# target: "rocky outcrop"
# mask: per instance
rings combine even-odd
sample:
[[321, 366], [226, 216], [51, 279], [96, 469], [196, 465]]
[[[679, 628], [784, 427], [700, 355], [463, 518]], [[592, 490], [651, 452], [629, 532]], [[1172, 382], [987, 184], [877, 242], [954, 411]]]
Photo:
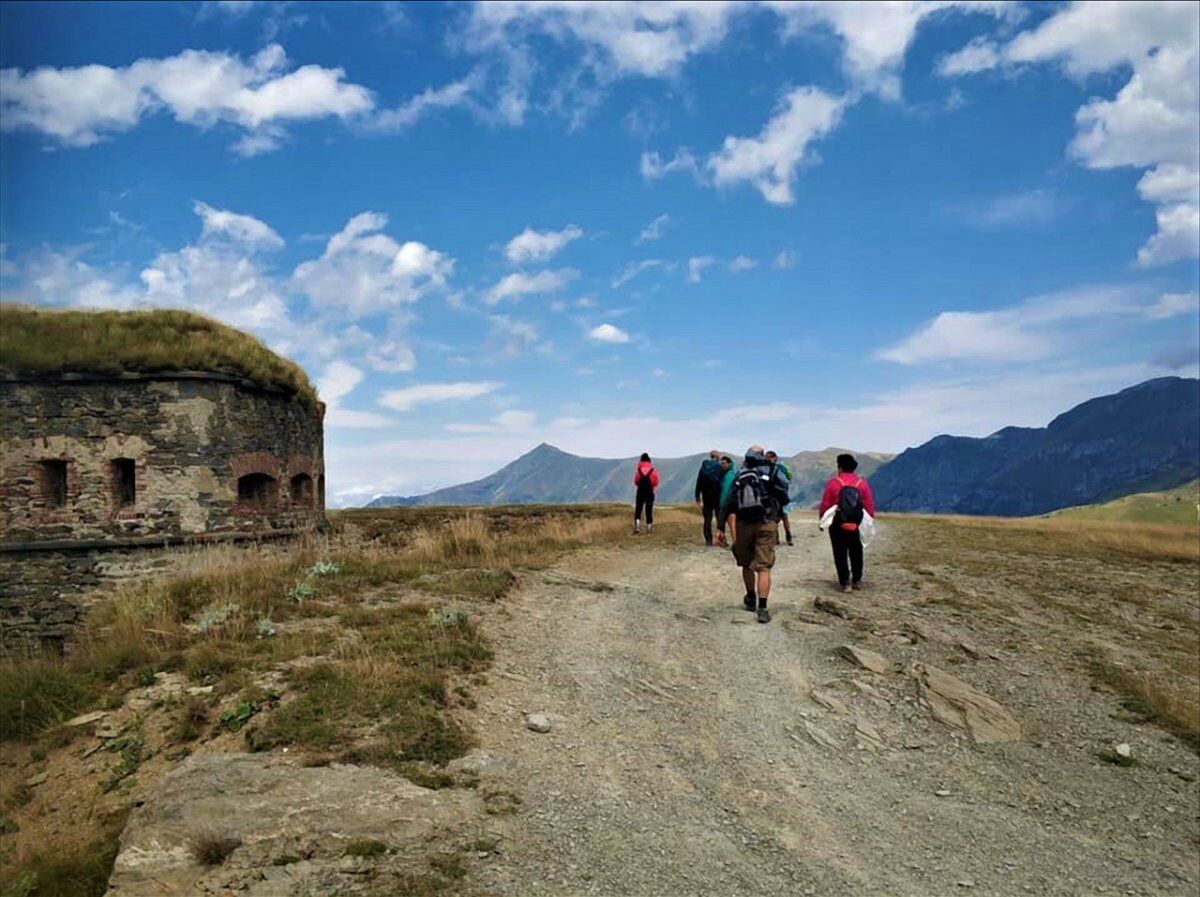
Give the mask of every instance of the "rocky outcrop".
[[[385, 880], [389, 872], [405, 873], [421, 866], [430, 843], [448, 850], [459, 844], [459, 835], [483, 817], [482, 801], [473, 791], [423, 789], [384, 769], [343, 765], [308, 769], [279, 756], [262, 754], [211, 754], [190, 757], [158, 783], [132, 815], [123, 834], [107, 894], [111, 897], [140, 897], [237, 893], [249, 897], [277, 897], [284, 894], [329, 897], [360, 892]], [[217, 865], [200, 865], [193, 853], [201, 838], [229, 843], [233, 850]]]
[[919, 701], [936, 720], [967, 733], [978, 743], [1006, 742], [1019, 740], [1021, 736], [1020, 725], [1012, 715], [993, 699], [975, 690], [961, 680], [935, 667], [914, 663], [907, 672], [917, 681]]

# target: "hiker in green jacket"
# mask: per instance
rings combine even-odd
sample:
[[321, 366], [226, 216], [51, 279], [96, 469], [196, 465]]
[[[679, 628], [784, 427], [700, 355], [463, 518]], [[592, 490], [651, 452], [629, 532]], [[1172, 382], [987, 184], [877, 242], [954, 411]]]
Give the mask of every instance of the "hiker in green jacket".
[[[766, 460], [780, 469], [790, 483], [792, 480], [791, 472], [787, 465], [781, 462], [776, 452], [772, 451], [768, 451], [765, 455]], [[781, 518], [784, 528], [786, 540], [786, 544], [790, 546], [794, 545], [793, 537], [790, 525], [790, 521], [785, 507], [781, 512]]]
[[717, 543], [722, 546], [726, 544], [725, 532], [726, 528], [726, 521], [730, 512], [729, 505], [729, 498], [736, 475], [736, 470], [733, 460], [728, 456], [722, 456], [720, 460], [721, 480], [717, 514]]

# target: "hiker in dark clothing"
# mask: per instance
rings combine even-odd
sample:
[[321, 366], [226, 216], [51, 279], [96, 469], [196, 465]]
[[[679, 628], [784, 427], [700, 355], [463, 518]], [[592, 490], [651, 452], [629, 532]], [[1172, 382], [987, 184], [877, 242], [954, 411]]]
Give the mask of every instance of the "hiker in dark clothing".
[[[778, 466], [790, 484], [792, 475], [790, 469], [779, 458], [776, 452], [772, 451], [767, 451], [765, 455], [767, 461]], [[783, 524], [787, 546], [794, 546], [794, 541], [786, 506], [780, 512], [781, 520]]]
[[715, 449], [711, 449], [708, 458], [702, 462], [697, 477], [695, 487], [695, 504], [702, 509], [703, 519], [703, 533], [706, 544], [711, 547], [713, 543], [712, 519], [718, 513], [723, 472], [720, 461], [720, 453]]
[[830, 538], [839, 585], [845, 593], [860, 588], [863, 572], [863, 546], [858, 528], [862, 521], [864, 512], [874, 517], [876, 509], [868, 482], [854, 473], [859, 465], [852, 454], [838, 454], [837, 459], [838, 473], [827, 482], [817, 515], [823, 519], [827, 511], [834, 511], [829, 527]]
[[653, 508], [656, 490], [659, 483], [659, 476], [651, 461], [649, 454], [643, 452], [636, 467], [633, 482], [636, 488], [635, 499], [635, 514], [633, 530], [635, 534], [639, 533], [641, 518], [644, 510], [648, 533], [653, 533]]
[[737, 473], [729, 498], [729, 512], [727, 522], [733, 537], [732, 553], [741, 571], [745, 588], [744, 605], [747, 610], [756, 611], [758, 623], [768, 623], [771, 618], [767, 606], [771, 583], [771, 571], [774, 565], [781, 509], [788, 503], [788, 481], [778, 466], [767, 461], [760, 445], [754, 445], [748, 449], [742, 466]]
[[729, 499], [737, 473], [736, 465], [730, 456], [722, 456], [720, 460], [720, 467], [722, 474], [722, 478], [718, 502], [717, 521], [717, 535], [716, 540], [718, 545], [723, 546], [727, 544], [725, 536], [729, 511]]

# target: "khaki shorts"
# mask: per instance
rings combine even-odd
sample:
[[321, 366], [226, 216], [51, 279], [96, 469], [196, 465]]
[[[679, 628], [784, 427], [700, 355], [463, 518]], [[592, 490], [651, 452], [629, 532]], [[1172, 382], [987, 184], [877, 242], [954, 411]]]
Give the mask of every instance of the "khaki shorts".
[[777, 521], [766, 521], [761, 523], [737, 523], [735, 539], [732, 552], [739, 567], [747, 567], [754, 571], [771, 569], [775, 562], [775, 547], [777, 543]]

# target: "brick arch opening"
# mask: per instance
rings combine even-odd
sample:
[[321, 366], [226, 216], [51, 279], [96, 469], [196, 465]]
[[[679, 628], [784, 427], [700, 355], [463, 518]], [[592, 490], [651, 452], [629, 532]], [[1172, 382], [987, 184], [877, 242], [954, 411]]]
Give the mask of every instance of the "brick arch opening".
[[293, 505], [300, 507], [313, 507], [315, 499], [314, 490], [314, 482], [311, 476], [306, 473], [299, 473], [291, 478], [290, 483], [291, 498]]
[[278, 480], [264, 473], [250, 473], [237, 478], [238, 503], [246, 507], [265, 511], [274, 509], [278, 501]]

